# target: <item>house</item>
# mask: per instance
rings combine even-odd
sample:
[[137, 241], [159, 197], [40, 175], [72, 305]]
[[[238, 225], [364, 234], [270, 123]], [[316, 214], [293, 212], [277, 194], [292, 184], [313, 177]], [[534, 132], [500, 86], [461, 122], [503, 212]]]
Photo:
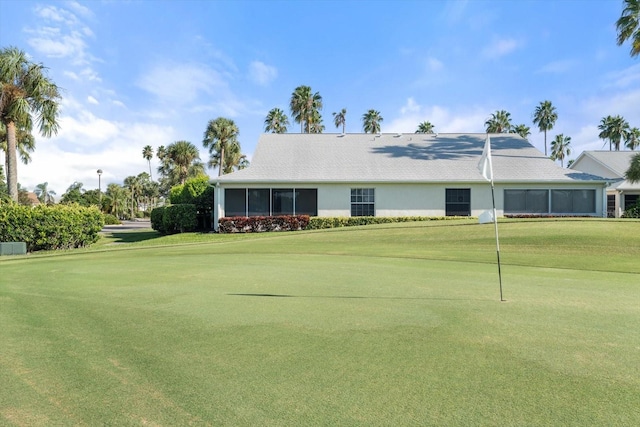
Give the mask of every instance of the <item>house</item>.
[[[220, 217], [301, 214], [313, 216], [336, 217], [371, 215], [378, 216], [477, 216], [492, 207], [491, 186], [481, 175], [477, 166], [487, 138], [487, 134], [262, 134], [259, 140], [250, 167], [212, 180], [216, 188], [214, 212], [214, 225]], [[495, 186], [495, 200], [498, 216], [510, 214], [604, 216], [606, 180], [597, 176], [562, 168], [541, 153], [526, 140], [515, 134], [490, 134]]]
[[583, 151], [570, 167], [573, 170], [601, 176], [608, 179], [609, 183], [606, 191], [607, 197], [607, 213], [609, 217], [620, 217], [625, 210], [638, 202], [640, 194], [640, 183], [632, 183], [624, 178], [626, 172], [630, 165], [632, 157], [639, 153], [631, 151]]

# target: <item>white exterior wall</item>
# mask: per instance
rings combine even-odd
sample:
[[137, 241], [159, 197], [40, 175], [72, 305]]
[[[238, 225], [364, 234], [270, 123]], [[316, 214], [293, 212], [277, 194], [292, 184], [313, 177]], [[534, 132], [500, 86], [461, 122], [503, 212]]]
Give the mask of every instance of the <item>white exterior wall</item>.
[[[377, 184], [357, 183], [355, 184], [309, 184], [299, 185], [287, 184], [227, 184], [216, 193], [220, 202], [220, 210], [213, 209], [219, 216], [213, 220], [216, 227], [218, 218], [225, 216], [224, 207], [224, 188], [316, 188], [318, 192], [318, 216], [325, 217], [349, 217], [351, 213], [350, 193], [352, 188], [375, 188], [375, 216], [445, 216], [445, 190], [459, 188], [471, 190], [471, 216], [478, 216], [485, 211], [492, 209], [491, 187], [489, 183], [481, 183], [467, 184], [462, 183], [442, 184]], [[568, 185], [539, 183], [541, 184], [500, 184], [495, 186], [495, 194], [496, 212], [498, 217], [503, 216], [504, 196], [504, 189], [590, 189], [596, 191], [596, 216], [606, 216], [606, 193], [603, 185], [598, 184]], [[584, 215], [595, 215], [585, 211]]]

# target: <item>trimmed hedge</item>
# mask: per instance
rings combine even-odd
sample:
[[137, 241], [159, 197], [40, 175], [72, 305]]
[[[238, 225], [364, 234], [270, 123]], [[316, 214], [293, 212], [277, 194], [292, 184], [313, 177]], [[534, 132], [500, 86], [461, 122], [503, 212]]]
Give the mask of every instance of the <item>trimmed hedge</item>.
[[306, 229], [321, 229], [368, 225], [373, 224], [396, 223], [422, 221], [445, 220], [452, 220], [469, 219], [472, 217], [441, 216], [437, 217], [412, 216], [394, 217], [383, 217], [362, 216], [358, 217], [315, 217], [311, 218]]
[[219, 219], [219, 233], [239, 233], [258, 232], [281, 231], [293, 231], [302, 230], [308, 227], [310, 219], [308, 215], [285, 215], [281, 216], [269, 216], [247, 217], [227, 217]]
[[624, 218], [640, 218], [640, 203], [636, 203], [636, 204], [625, 210], [625, 211], [622, 216]]
[[87, 246], [99, 240], [99, 233], [104, 225], [104, 217], [97, 207], [82, 207], [76, 204], [66, 205], [39, 205], [35, 207], [24, 206], [13, 204], [2, 204], [0, 208], [0, 241], [7, 242], [26, 242], [28, 252], [43, 250], [69, 249]]
[[197, 210], [195, 205], [191, 204], [175, 204], [153, 209], [150, 216], [152, 229], [164, 234], [170, 234], [187, 232], [196, 230], [197, 226]]

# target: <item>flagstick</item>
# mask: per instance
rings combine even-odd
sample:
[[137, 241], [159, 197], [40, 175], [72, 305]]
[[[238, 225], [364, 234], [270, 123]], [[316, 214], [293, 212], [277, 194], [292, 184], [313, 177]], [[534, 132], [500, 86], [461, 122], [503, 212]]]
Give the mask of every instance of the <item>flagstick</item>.
[[493, 209], [493, 219], [495, 231], [496, 240], [497, 258], [499, 279], [500, 295], [500, 302], [504, 302], [503, 296], [502, 283], [501, 270], [500, 251], [498, 233], [497, 219], [496, 212], [494, 191], [494, 187], [493, 176], [491, 182], [491, 186]]

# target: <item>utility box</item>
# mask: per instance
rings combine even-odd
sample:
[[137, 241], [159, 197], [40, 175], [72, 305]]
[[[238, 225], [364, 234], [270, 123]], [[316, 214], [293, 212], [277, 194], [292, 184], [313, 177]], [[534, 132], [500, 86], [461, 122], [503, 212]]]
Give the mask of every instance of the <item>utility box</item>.
[[26, 244], [25, 242], [0, 242], [0, 256], [5, 255], [23, 255], [27, 253]]

